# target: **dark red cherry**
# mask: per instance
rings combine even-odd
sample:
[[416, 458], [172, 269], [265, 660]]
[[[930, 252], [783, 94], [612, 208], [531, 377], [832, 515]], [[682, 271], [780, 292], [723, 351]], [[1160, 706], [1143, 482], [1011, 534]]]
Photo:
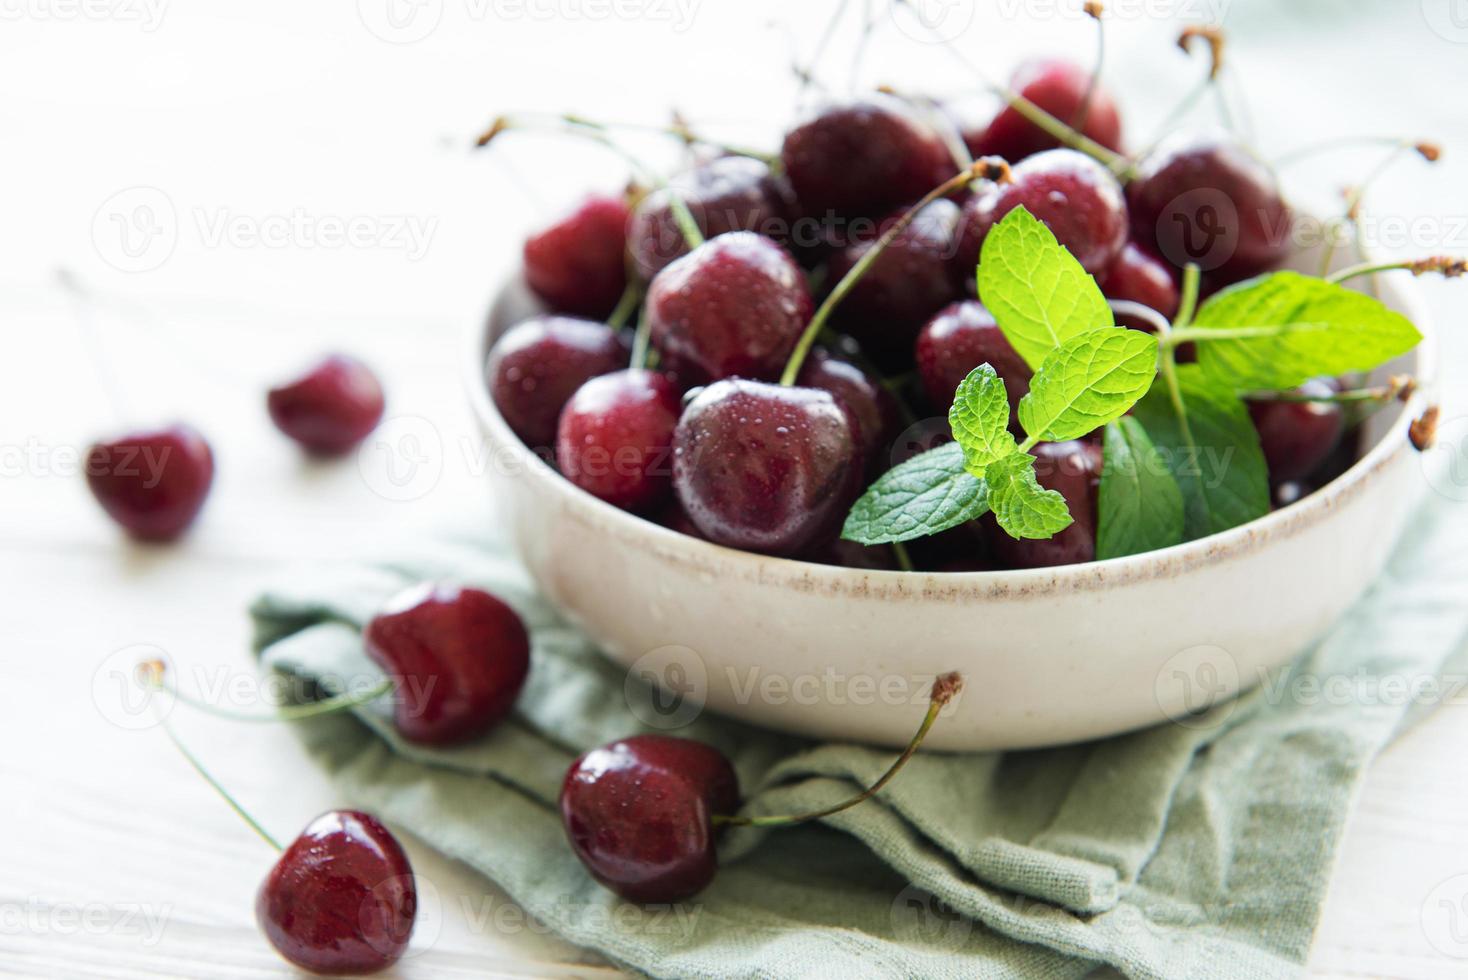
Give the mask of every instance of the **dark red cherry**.
[[328, 456], [345, 453], [356, 446], [371, 433], [381, 419], [384, 408], [383, 389], [376, 375], [362, 362], [350, 356], [335, 354], [327, 357], [305, 374], [292, 382], [270, 389], [267, 395], [268, 411], [277, 428], [313, 454]]
[[988, 310], [979, 301], [967, 300], [949, 305], [925, 325], [918, 336], [915, 350], [918, 370], [927, 396], [934, 409], [946, 413], [953, 400], [960, 382], [981, 364], [990, 364], [1004, 382], [1012, 410], [1027, 392], [1032, 371], [1011, 345]]
[[657, 523], [669, 529], [688, 536], [703, 539], [704, 535], [689, 518], [675, 498], [652, 518]]
[[717, 750], [696, 741], [649, 733], [624, 739], [585, 753], [570, 766], [563, 781], [559, 802], [563, 825], [574, 852], [596, 880], [631, 902], [673, 903], [696, 895], [711, 882], [718, 868], [712, 816], [734, 814], [740, 796], [736, 774], [727, 759]]
[[682, 410], [680, 391], [666, 375], [643, 369], [627, 369], [588, 380], [572, 397], [561, 414], [556, 447], [558, 467], [570, 482], [601, 499], [626, 510], [643, 510], [657, 505], [672, 495], [672, 436]]
[[595, 318], [604, 318], [613, 310], [626, 286], [626, 231], [630, 212], [623, 198], [604, 195], [590, 195], [568, 214], [526, 240], [523, 252], [524, 275], [528, 284], [554, 311]]
[[1017, 206], [1022, 206], [1051, 229], [1057, 239], [1092, 276], [1102, 273], [1119, 255], [1127, 241], [1129, 212], [1121, 185], [1107, 169], [1091, 158], [1072, 150], [1060, 149], [1036, 154], [1013, 167], [1012, 182], [991, 185], [965, 202], [962, 238], [957, 252], [958, 270], [965, 279], [972, 278], [977, 266], [982, 244], [990, 228]]
[[821, 217], [832, 211], [836, 215], [876, 215], [904, 202], [918, 199], [949, 176], [957, 169], [939, 133], [898, 99], [882, 95], [871, 95], [855, 101], [825, 107], [786, 134], [780, 157], [804, 214]]
[[1170, 142], [1144, 158], [1127, 190], [1134, 239], [1153, 247], [1160, 256], [1178, 268], [1193, 262], [1222, 281], [1234, 281], [1278, 266], [1290, 254], [1292, 217], [1270, 168], [1238, 144], [1222, 137], [1204, 137]]
[[[1167, 264], [1134, 243], [1128, 243], [1098, 281], [1108, 299], [1123, 300], [1138, 303], [1158, 312], [1170, 323], [1175, 317], [1180, 304], [1180, 288], [1173, 271]], [[1120, 316], [1117, 321], [1121, 326], [1155, 333], [1156, 326], [1138, 317]]]
[[486, 365], [486, 381], [495, 404], [511, 429], [532, 449], [552, 449], [561, 410], [575, 391], [589, 379], [625, 367], [629, 353], [625, 343], [603, 323], [560, 316], [538, 316], [514, 325], [493, 346]]
[[261, 886], [256, 899], [256, 918], [267, 939], [287, 961], [314, 974], [357, 975], [379, 971], [396, 962], [407, 948], [416, 917], [417, 897], [411, 866], [399, 842], [375, 817], [363, 812], [337, 810], [318, 816], [282, 853]]
[[888, 452], [900, 428], [900, 415], [898, 405], [893, 395], [881, 382], [853, 363], [836, 356], [826, 349], [816, 347], [808, 355], [797, 378], [798, 386], [823, 390], [832, 394], [854, 421], [863, 453], [869, 465], [884, 466]]
[[688, 404], [675, 432], [674, 487], [685, 512], [710, 541], [734, 548], [780, 555], [795, 555], [834, 537], [859, 486], [864, 466], [858, 434], [849, 414], [828, 391], [801, 387], [787, 387], [732, 378], [710, 385]]
[[[1115, 101], [1105, 87], [1097, 86], [1082, 120], [1082, 110], [1091, 81], [1091, 71], [1071, 62], [1058, 59], [1033, 59], [1020, 64], [1010, 79], [1010, 88], [1063, 123], [1079, 130], [1086, 136], [1110, 150], [1121, 151], [1122, 125]], [[1014, 109], [1005, 105], [982, 131], [965, 131], [964, 137], [974, 157], [996, 155], [1014, 163], [1034, 154], [1059, 147], [1060, 142], [1030, 122]]]
[[803, 560], [818, 564], [864, 570], [894, 570], [898, 567], [892, 548], [887, 545], [865, 546], [853, 541], [838, 539], [803, 556]]
[[[925, 320], [963, 294], [954, 259], [962, 215], [958, 204], [945, 199], [928, 204], [905, 230], [899, 233], [859, 280], [834, 312], [837, 325], [856, 339], [864, 353], [885, 368], [901, 369], [911, 364], [912, 345]], [[846, 246], [831, 262], [829, 280], [834, 283], [847, 273], [873, 245], [877, 237], [902, 216], [901, 211], [882, 220], [873, 236]]]
[[[1326, 402], [1254, 401], [1249, 403], [1250, 414], [1258, 431], [1272, 483], [1279, 484], [1301, 480], [1310, 475], [1321, 466], [1340, 442], [1345, 430], [1344, 412], [1339, 404]], [[1328, 395], [1338, 390], [1331, 383], [1313, 379], [1296, 390], [1301, 394]]]
[[161, 429], [138, 431], [91, 445], [86, 456], [86, 476], [91, 492], [111, 518], [137, 539], [162, 541], [176, 538], [191, 525], [205, 502], [215, 472], [209, 443], [194, 429], [184, 424]]
[[765, 379], [778, 377], [814, 310], [805, 274], [788, 252], [773, 240], [750, 232], [736, 231], [712, 239], [662, 270], [650, 284], [645, 310], [653, 342], [670, 368], [689, 384], [735, 376]]
[[[706, 239], [739, 229], [781, 239], [787, 237], [794, 212], [794, 198], [786, 181], [773, 175], [767, 163], [748, 157], [728, 156], [715, 158], [669, 181], [672, 190], [679, 193]], [[690, 251], [673, 214], [668, 188], [650, 192], [634, 209], [628, 229], [628, 248], [637, 269], [644, 279], [651, 279], [668, 264]]]
[[989, 531], [991, 547], [1001, 566], [1011, 568], [1037, 568], [1091, 562], [1095, 557], [1097, 514], [1097, 495], [1103, 462], [1102, 450], [1092, 442], [1083, 439], [1057, 443], [1041, 443], [1032, 450], [1036, 458], [1035, 472], [1041, 486], [1062, 493], [1074, 522], [1048, 540], [1014, 539], [998, 527], [990, 514], [982, 518]]
[[441, 745], [460, 743], [483, 735], [509, 713], [529, 671], [529, 639], [521, 618], [505, 602], [481, 590], [429, 583], [412, 587], [394, 597], [367, 625], [363, 634], [366, 654], [394, 680], [394, 724], [404, 737], [420, 744]]

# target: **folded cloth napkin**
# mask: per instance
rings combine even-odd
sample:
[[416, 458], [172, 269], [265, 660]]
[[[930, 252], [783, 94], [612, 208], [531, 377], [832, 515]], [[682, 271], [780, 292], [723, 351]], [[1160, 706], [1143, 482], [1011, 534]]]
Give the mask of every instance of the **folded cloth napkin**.
[[[358, 628], [391, 593], [421, 579], [455, 580], [489, 589], [519, 609], [533, 635], [533, 667], [515, 716], [478, 743], [450, 750], [425, 749], [399, 740], [381, 706], [304, 723], [301, 735], [346, 796], [495, 880], [536, 918], [568, 939], [650, 975], [672, 977], [898, 977], [1073, 978], [1107, 964], [1131, 977], [1235, 980], [1297, 976], [1306, 957], [1343, 826], [1364, 768], [1386, 742], [1435, 698], [1431, 681], [1458, 664], [1468, 638], [1468, 561], [1459, 544], [1468, 528], [1468, 507], [1439, 499], [1423, 509], [1381, 580], [1319, 646], [1248, 696], [1181, 723], [1084, 745], [1040, 751], [955, 755], [922, 752], [880, 796], [817, 825], [733, 833], [724, 841], [723, 868], [707, 891], [671, 909], [630, 906], [592, 881], [568, 848], [555, 805], [561, 779], [575, 753], [644, 729], [627, 705], [625, 675], [538, 597], [522, 569], [495, 542], [444, 542], [417, 559], [312, 576], [262, 596], [253, 607], [264, 664], [334, 686], [343, 678], [381, 677], [363, 653]], [[825, 806], [875, 779], [895, 757], [890, 750], [806, 743], [705, 714], [679, 733], [715, 744], [732, 759], [753, 812], [791, 812]]]

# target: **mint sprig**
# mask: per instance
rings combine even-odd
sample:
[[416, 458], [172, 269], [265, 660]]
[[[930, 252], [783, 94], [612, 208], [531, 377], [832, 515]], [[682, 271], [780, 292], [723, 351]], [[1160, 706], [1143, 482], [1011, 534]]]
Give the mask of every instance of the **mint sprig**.
[[1017, 452], [991, 464], [986, 474], [989, 504], [1000, 527], [1012, 537], [1019, 539], [1048, 539], [1074, 522], [1064, 498], [1060, 493], [1040, 487], [1034, 470], [1035, 458], [1029, 454]]
[[948, 443], [906, 461], [884, 474], [863, 496], [850, 511], [842, 531], [843, 538], [867, 545], [903, 542], [936, 534], [981, 516], [988, 511], [988, 490], [985, 482], [967, 473], [963, 449], [956, 443]]
[[1182, 543], [1185, 530], [1184, 502], [1182, 492], [1167, 462], [1154, 445], [1144, 428], [1134, 417], [1123, 417], [1106, 425], [1103, 446], [1103, 466], [1098, 495], [1098, 525], [1096, 557], [1102, 560], [1153, 551]]
[[1154, 336], [1133, 330], [1109, 327], [1077, 334], [1049, 353], [1030, 383], [1029, 393], [1018, 404], [1018, 419], [1032, 441], [1056, 442], [1079, 438], [1122, 416], [1151, 386], [1156, 376], [1158, 343]]
[[1005, 385], [991, 365], [984, 364], [972, 371], [959, 385], [949, 415], [950, 426], [970, 473], [976, 477], [983, 477], [987, 465], [1017, 451], [1016, 441], [1008, 429], [1010, 407]]

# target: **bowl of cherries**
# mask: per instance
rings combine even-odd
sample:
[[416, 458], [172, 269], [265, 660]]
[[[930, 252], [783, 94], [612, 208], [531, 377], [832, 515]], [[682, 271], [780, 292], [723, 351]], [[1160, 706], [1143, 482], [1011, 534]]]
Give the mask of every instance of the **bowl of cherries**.
[[[1327, 243], [1306, 243], [1273, 169], [1237, 137], [1180, 131], [1127, 154], [1116, 101], [1080, 67], [1049, 60], [1027, 64], [1000, 90], [1002, 111], [971, 126], [936, 101], [881, 92], [817, 106], [795, 120], [771, 153], [728, 147], [677, 127], [690, 150], [686, 170], [664, 177], [640, 166], [627, 193], [593, 195], [531, 237], [464, 360], [469, 394], [491, 453], [490, 475], [524, 560], [545, 594], [617, 660], [729, 716], [809, 736], [903, 745], [934, 677], [959, 668], [970, 685], [930, 745], [959, 750], [1036, 747], [1106, 736], [1199, 712], [1254, 685], [1321, 635], [1379, 573], [1422, 484], [1415, 451], [1431, 438], [1433, 353], [1412, 275], [1462, 272], [1462, 263], [1439, 258], [1399, 263], [1339, 260]], [[481, 146], [517, 128], [548, 126], [610, 143], [614, 128], [571, 117], [497, 120]]]

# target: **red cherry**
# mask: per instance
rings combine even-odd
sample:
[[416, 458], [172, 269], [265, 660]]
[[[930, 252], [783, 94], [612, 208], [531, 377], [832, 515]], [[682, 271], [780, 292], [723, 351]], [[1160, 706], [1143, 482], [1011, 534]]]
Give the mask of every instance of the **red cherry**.
[[398, 961], [408, 946], [417, 911], [416, 889], [409, 861], [395, 837], [373, 816], [359, 811], [331, 811], [315, 819], [281, 855], [262, 884], [256, 899], [256, 920], [269, 941], [286, 960], [309, 972], [332, 975], [358, 975], [379, 971]]
[[629, 352], [624, 342], [603, 323], [558, 316], [538, 316], [515, 325], [496, 341], [486, 364], [486, 381], [497, 408], [516, 435], [531, 449], [552, 449], [561, 410], [575, 391], [590, 378], [615, 371], [626, 364]]
[[[856, 339], [864, 353], [884, 367], [902, 368], [911, 363], [913, 341], [925, 320], [963, 294], [954, 259], [962, 217], [959, 205], [943, 198], [928, 205], [892, 242], [868, 269], [836, 310], [836, 324]], [[885, 218], [870, 238], [847, 245], [831, 262], [829, 280], [838, 282], [873, 245], [877, 237], [903, 215], [900, 211]]]
[[1219, 285], [1238, 280], [1278, 266], [1290, 253], [1292, 217], [1270, 169], [1243, 147], [1224, 138], [1206, 137], [1174, 140], [1144, 158], [1127, 190], [1134, 239], [1152, 247], [1176, 268], [1194, 262]]
[[797, 386], [829, 391], [848, 413], [856, 428], [864, 456], [870, 465], [881, 465], [897, 435], [900, 425], [900, 415], [897, 401], [886, 386], [856, 365], [821, 348], [814, 348], [808, 356], [797, 378]]
[[999, 528], [990, 514], [982, 519], [988, 528], [991, 545], [1003, 568], [1038, 568], [1090, 562], [1095, 558], [1097, 515], [1097, 496], [1103, 461], [1101, 448], [1089, 441], [1074, 440], [1060, 443], [1041, 443], [1032, 450], [1036, 458], [1035, 472], [1041, 486], [1061, 493], [1065, 499], [1074, 522], [1049, 539], [1014, 539]]
[[487, 732], [509, 713], [529, 671], [529, 638], [520, 617], [506, 603], [484, 591], [429, 583], [412, 587], [394, 597], [367, 625], [363, 635], [367, 655], [395, 680], [394, 720], [403, 737], [422, 744], [445, 745], [468, 741]]
[[785, 171], [806, 215], [874, 215], [907, 201], [916, 200], [951, 174], [956, 168], [940, 135], [899, 100], [883, 95], [871, 95], [860, 100], [826, 107], [786, 134], [781, 153]]
[[[1057, 59], [1033, 59], [1020, 64], [1010, 79], [1010, 88], [1063, 123], [1073, 126], [1077, 123], [1091, 83], [1091, 72], [1071, 62]], [[1014, 163], [1034, 154], [1059, 147], [1060, 142], [1024, 118], [1017, 110], [1005, 105], [981, 132], [965, 132], [965, 141], [974, 157], [996, 155]], [[1122, 125], [1115, 101], [1104, 87], [1098, 86], [1091, 99], [1080, 132], [1108, 149], [1120, 152]]]
[[312, 453], [329, 456], [348, 452], [368, 436], [380, 421], [384, 408], [383, 389], [375, 374], [361, 361], [346, 355], [330, 355], [297, 380], [270, 389], [267, 395], [267, 406], [272, 419], [280, 430]]
[[[1180, 287], [1172, 269], [1165, 263], [1134, 243], [1129, 243], [1098, 280], [1107, 298], [1138, 303], [1158, 312], [1170, 323], [1175, 317], [1180, 306]], [[1120, 316], [1117, 321], [1120, 325], [1149, 332], [1156, 332], [1156, 325], [1138, 317]]]
[[[784, 180], [773, 175], [766, 163], [749, 157], [729, 156], [715, 158], [670, 181], [671, 189], [679, 193], [706, 239], [739, 229], [781, 239], [788, 235], [794, 211], [794, 197]], [[669, 189], [660, 189], [645, 196], [632, 213], [628, 233], [628, 248], [639, 273], [648, 281], [674, 260], [690, 251], [672, 211]]]
[[[1344, 412], [1339, 404], [1327, 402], [1250, 401], [1250, 413], [1259, 434], [1271, 481], [1278, 484], [1302, 480], [1316, 471], [1339, 445], [1345, 430]], [[1299, 393], [1316, 396], [1330, 395], [1339, 389], [1328, 381], [1312, 380], [1295, 390]]]
[[178, 537], [193, 522], [202, 507], [212, 483], [214, 468], [212, 453], [203, 436], [187, 425], [176, 425], [165, 429], [140, 431], [91, 445], [85, 458], [88, 487], [109, 516], [137, 539], [162, 541]]
[[834, 536], [858, 487], [864, 466], [858, 434], [850, 416], [828, 391], [732, 379], [708, 385], [688, 404], [674, 434], [674, 487], [685, 512], [710, 541], [731, 547], [780, 555], [796, 555]]
[[645, 309], [653, 342], [666, 359], [667, 366], [690, 384], [734, 376], [768, 379], [778, 376], [814, 310], [804, 273], [787, 251], [773, 240], [750, 232], [738, 231], [715, 237], [659, 272], [650, 285]]
[[593, 378], [578, 389], [561, 414], [557, 442], [557, 461], [562, 473], [576, 486], [611, 504], [629, 510], [643, 510], [661, 503], [671, 495], [672, 449], [673, 433], [682, 409], [680, 391], [665, 375], [642, 369], [629, 369]]
[[672, 903], [691, 897], [709, 885], [718, 869], [712, 816], [733, 814], [738, 804], [738, 782], [732, 766], [720, 752], [700, 742], [652, 733], [624, 739], [586, 753], [569, 766], [558, 800], [564, 827], [575, 854], [599, 882], [631, 902]]
[[1101, 273], [1115, 260], [1126, 243], [1128, 230], [1127, 205], [1121, 185], [1105, 167], [1083, 154], [1067, 149], [1044, 151], [1014, 166], [1011, 183], [995, 184], [975, 195], [964, 205], [964, 227], [957, 254], [958, 270], [965, 279], [971, 278], [978, 264], [982, 243], [990, 228], [1017, 206], [1022, 206], [1048, 226], [1060, 242], [1092, 276]]
[[626, 233], [629, 211], [625, 201], [619, 197], [590, 194], [573, 211], [525, 241], [523, 258], [525, 278], [529, 286], [553, 309], [560, 312], [595, 318], [604, 318], [613, 310], [626, 286]]
[[941, 311], [924, 326], [917, 339], [915, 354], [919, 373], [929, 400], [934, 409], [945, 413], [953, 401], [959, 384], [977, 367], [987, 363], [993, 367], [1005, 384], [1012, 411], [1027, 392], [1032, 372], [1026, 363], [1013, 348], [988, 310], [978, 301], [968, 300], [953, 304]]

